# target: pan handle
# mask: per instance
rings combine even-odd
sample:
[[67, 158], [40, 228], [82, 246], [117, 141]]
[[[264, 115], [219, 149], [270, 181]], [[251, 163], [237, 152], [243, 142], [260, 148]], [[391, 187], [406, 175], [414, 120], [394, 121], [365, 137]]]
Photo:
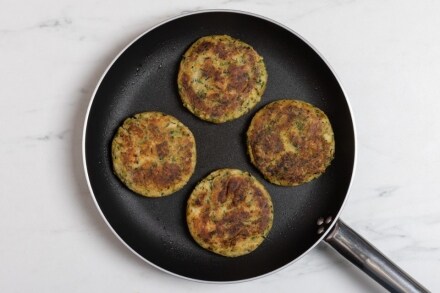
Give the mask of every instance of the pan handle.
[[337, 220], [335, 225], [325, 239], [327, 243], [331, 245], [336, 250], [355, 265], [391, 292], [429, 292], [429, 291], [398, 267], [380, 252], [372, 245], [364, 239], [341, 220]]

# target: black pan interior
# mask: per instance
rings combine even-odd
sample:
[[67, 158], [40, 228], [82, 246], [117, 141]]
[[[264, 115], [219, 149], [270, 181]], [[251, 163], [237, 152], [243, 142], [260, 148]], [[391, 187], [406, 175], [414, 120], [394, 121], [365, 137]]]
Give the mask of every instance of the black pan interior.
[[[334, 75], [317, 53], [298, 37], [286, 29], [259, 17], [233, 12], [206, 12], [185, 16], [166, 23], [145, 34], [128, 48], [112, 65], [99, 86], [91, 106], [86, 128], [85, 145], [86, 166], [93, 193], [102, 212], [115, 231], [128, 245], [149, 262], [176, 274], [195, 279], [213, 281], [233, 281], [256, 277], [273, 271], [291, 262], [319, 241], [317, 219], [321, 217], [336, 216], [341, 208], [349, 186], [353, 169], [355, 143], [352, 119], [344, 94]], [[199, 37], [212, 34], [227, 34], [251, 44], [265, 59], [269, 77], [266, 91], [260, 103], [249, 113], [234, 121], [218, 125], [202, 121], [190, 114], [182, 105], [177, 92], [176, 79], [180, 59], [187, 48]], [[283, 98], [301, 99], [320, 107], [328, 116], [334, 129], [336, 142], [335, 158], [325, 174], [310, 183], [295, 187], [280, 187], [268, 183], [250, 163], [246, 153], [245, 133], [253, 114], [267, 103]], [[199, 247], [192, 239], [186, 226], [185, 213], [186, 200], [197, 182], [212, 171], [225, 167], [242, 169], [250, 172], [264, 184], [273, 198], [275, 213], [274, 225], [268, 237], [258, 249], [250, 254], [236, 258], [228, 258], [216, 255]], [[152, 199], [139, 196], [127, 189], [112, 173], [110, 146], [115, 131], [125, 118], [141, 111], [161, 111], [175, 116], [190, 128], [195, 135], [198, 153], [196, 170], [189, 182], [183, 189], [168, 197]]]

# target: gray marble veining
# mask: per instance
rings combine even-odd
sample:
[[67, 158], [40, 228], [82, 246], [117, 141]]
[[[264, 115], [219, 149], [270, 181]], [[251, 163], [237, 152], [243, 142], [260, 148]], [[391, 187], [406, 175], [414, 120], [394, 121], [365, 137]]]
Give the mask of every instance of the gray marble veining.
[[87, 1], [45, 0], [34, 2], [18, 1], [4, 1], [0, 14], [0, 99], [1, 151], [0, 220], [0, 292], [153, 292], [315, 292], [383, 292], [382, 288], [356, 269], [323, 243], [295, 263], [271, 275], [253, 281], [231, 285], [210, 285], [187, 281], [166, 274], [144, 263], [125, 248], [107, 228], [95, 207], [89, 194], [83, 172], [81, 153], [82, 126], [88, 102], [102, 73], [117, 53], [135, 37], [150, 27], [170, 17], [201, 9], [224, 8], [250, 11], [271, 18], [293, 29], [310, 41], [325, 57], [336, 71], [351, 101], [358, 133], [358, 163], [351, 193], [341, 217], [345, 221], [433, 292], [440, 291], [440, 197], [438, 185], [440, 181], [440, 120], [437, 116], [440, 108], [440, 33], [440, 1], [395, 0], [385, 1], [324, 0], [312, 1], [220, 0], [166, 1]]

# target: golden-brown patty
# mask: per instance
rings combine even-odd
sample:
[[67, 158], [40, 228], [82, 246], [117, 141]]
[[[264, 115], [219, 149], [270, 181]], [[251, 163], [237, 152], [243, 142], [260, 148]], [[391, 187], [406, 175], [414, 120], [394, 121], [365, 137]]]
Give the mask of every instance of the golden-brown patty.
[[158, 197], [168, 195], [182, 188], [187, 182], [193, 173], [196, 165], [196, 153], [195, 140], [191, 131], [177, 119], [172, 116], [157, 112], [146, 112], [137, 114], [132, 118], [126, 119], [115, 135], [112, 142], [112, 155], [114, 172], [128, 188], [144, 196], [151, 197]]
[[278, 100], [267, 105], [256, 113], [247, 132], [248, 151], [252, 162], [270, 182], [278, 185], [293, 186], [308, 182], [322, 174], [330, 164], [334, 156], [335, 144], [333, 131], [329, 120], [324, 112], [308, 103], [296, 100]]
[[235, 257], [249, 253], [257, 248], [263, 241], [271, 229], [273, 221], [273, 207], [270, 195], [261, 183], [247, 172], [234, 169], [221, 169], [211, 173], [196, 186], [188, 200], [187, 207], [187, 221], [190, 233], [198, 244], [204, 248], [221, 255]]
[[182, 59], [178, 75], [178, 87], [181, 98], [185, 107], [189, 109], [192, 113], [202, 119], [216, 123], [220, 123], [235, 119], [245, 114], [259, 102], [266, 87], [267, 74], [263, 59], [250, 45], [226, 35], [214, 35], [200, 38], [187, 50]]

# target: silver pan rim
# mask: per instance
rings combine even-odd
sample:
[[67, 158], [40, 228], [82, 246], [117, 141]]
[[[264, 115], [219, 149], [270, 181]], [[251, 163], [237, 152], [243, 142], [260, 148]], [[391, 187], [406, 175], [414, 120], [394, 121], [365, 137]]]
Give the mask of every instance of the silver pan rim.
[[[344, 88], [341, 83], [339, 78], [329, 63], [319, 51], [309, 42], [306, 39], [290, 28], [276, 21], [264, 16], [250, 12], [230, 9], [204, 9], [181, 14], [163, 21], [148, 29], [135, 38], [122, 49], [109, 64], [101, 76], [93, 92], [89, 103], [87, 109], [84, 121], [82, 136], [82, 157], [84, 172], [90, 194], [100, 214], [104, 221], [113, 233], [131, 252], [150, 265], [165, 273], [184, 279], [201, 283], [220, 284], [232, 284], [250, 281], [265, 277], [280, 271], [291, 265], [305, 256], [310, 251], [318, 245], [330, 232], [338, 220], [349, 196], [355, 174], [357, 162], [357, 139], [356, 124], [354, 120], [352, 108], [348, 97]], [[312, 246], [299, 256], [288, 263], [276, 269], [264, 274], [249, 278], [230, 281], [216, 281], [202, 280], [181, 275], [165, 269], [151, 262], [133, 249], [122, 239], [110, 224], [101, 209], [97, 201], [93, 191], [87, 169], [86, 155], [85, 151], [86, 133], [91, 107], [97, 92], [103, 80], [112, 66], [126, 50], [142, 37], [158, 27], [175, 20], [192, 15], [208, 13], [214, 13], [217, 12], [233, 13], [251, 16], [270, 22], [288, 31], [300, 39], [312, 49], [323, 61], [330, 70], [341, 88], [348, 106], [352, 123], [354, 135], [354, 157], [352, 171], [349, 186], [347, 190], [345, 198], [339, 210], [337, 215], [333, 218], [331, 223], [326, 230], [316, 242]]]

